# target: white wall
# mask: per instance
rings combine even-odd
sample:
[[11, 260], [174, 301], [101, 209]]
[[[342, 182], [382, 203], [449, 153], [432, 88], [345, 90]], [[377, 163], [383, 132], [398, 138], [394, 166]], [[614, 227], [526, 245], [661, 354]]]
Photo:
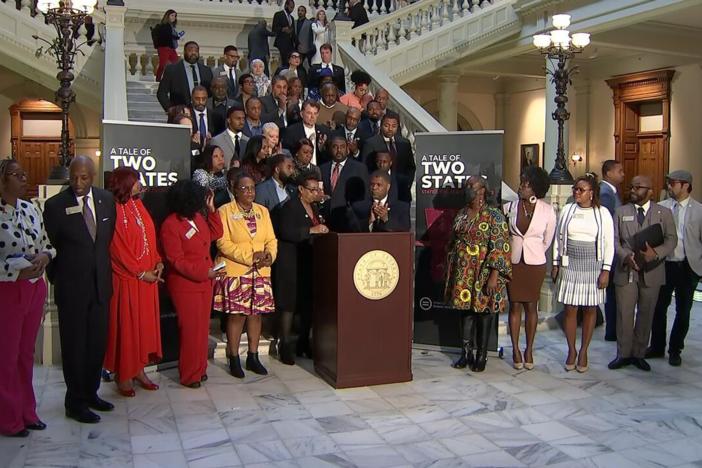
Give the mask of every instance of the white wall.
[[702, 68], [700, 64], [676, 67], [676, 74], [673, 79], [671, 97], [670, 166], [670, 170], [683, 169], [689, 170], [693, 176], [693, 196], [698, 200], [702, 199]]

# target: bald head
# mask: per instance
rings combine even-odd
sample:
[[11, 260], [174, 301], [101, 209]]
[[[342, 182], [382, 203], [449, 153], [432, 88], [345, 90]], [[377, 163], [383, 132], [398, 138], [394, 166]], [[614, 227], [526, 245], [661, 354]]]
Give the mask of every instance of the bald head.
[[69, 168], [69, 184], [76, 196], [81, 197], [89, 193], [92, 186], [96, 170], [94, 163], [88, 156], [75, 156], [71, 161]]

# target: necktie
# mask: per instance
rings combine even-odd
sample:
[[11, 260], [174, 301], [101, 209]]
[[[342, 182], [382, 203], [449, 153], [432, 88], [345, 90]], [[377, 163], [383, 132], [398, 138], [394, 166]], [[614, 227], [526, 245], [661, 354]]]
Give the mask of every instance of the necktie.
[[203, 113], [205, 112], [199, 113], [199, 129], [201, 142], [203, 147], [204, 147], [204, 142], [207, 134], [207, 130], [205, 118], [205, 113]]
[[388, 142], [388, 149], [392, 157], [393, 161], [396, 159], [397, 153], [396, 146], [394, 140], [394, 138], [391, 138]]
[[96, 223], [91, 209], [89, 203], [89, 195], [85, 195], [83, 198], [83, 207], [82, 212], [86, 225], [86, 226], [93, 241], [95, 241], [96, 237]]
[[372, 122], [373, 134], [377, 134], [378, 132], [378, 122]]
[[353, 133], [351, 131], [347, 131], [347, 141], [351, 141], [352, 139]]
[[229, 81], [228, 85], [229, 89], [231, 95], [235, 94], [234, 92], [236, 84], [235, 78], [233, 70], [233, 67], [229, 67]]
[[643, 207], [639, 207], [637, 210], [637, 219], [639, 226], [642, 226], [645, 218], [645, 215]]
[[335, 189], [340, 173], [340, 163], [336, 162], [334, 165], [331, 176], [331, 191], [333, 192]]
[[195, 65], [190, 64], [193, 76], [193, 81], [194, 87], [195, 87], [199, 85], [199, 81], [196, 67], [195, 66]]
[[240, 138], [238, 134], [236, 134], [235, 137], [235, 155], [237, 160], [240, 159], [241, 155], [240, 154]]
[[673, 208], [673, 214], [676, 227], [676, 229], [679, 224], [680, 203], [675, 202]]

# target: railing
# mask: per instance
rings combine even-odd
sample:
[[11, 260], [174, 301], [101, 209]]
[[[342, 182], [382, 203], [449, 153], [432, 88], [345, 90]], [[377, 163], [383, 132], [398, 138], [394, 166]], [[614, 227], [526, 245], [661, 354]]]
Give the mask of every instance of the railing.
[[480, 8], [495, 0], [422, 0], [362, 26], [353, 29], [351, 36], [351, 42], [362, 54], [373, 56], [409, 41], [416, 37], [441, 27], [459, 18], [465, 17], [472, 13], [475, 8]]

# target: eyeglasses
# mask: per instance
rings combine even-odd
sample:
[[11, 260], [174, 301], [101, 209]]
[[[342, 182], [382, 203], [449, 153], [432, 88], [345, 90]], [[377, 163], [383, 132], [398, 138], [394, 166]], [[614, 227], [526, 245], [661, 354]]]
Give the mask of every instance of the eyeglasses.
[[302, 56], [295, 54], [293, 55], [291, 55], [290, 58], [299, 58]]
[[238, 189], [243, 192], [254, 192], [255, 190], [255, 186], [239, 186]]
[[303, 186], [303, 188], [312, 192], [318, 192], [322, 191], [322, 189], [318, 187], [311, 187]]
[[631, 185], [629, 186], [630, 190], [632, 190], [637, 191], [641, 189], [651, 189], [651, 187], [638, 185]]
[[7, 175], [10, 176], [15, 177], [19, 179], [26, 179], [27, 177], [27, 173], [23, 171], [16, 171], [12, 172], [8, 172]]
[[688, 182], [685, 181], [669, 179], [667, 182], [667, 184], [670, 186], [674, 186], [672, 185], [679, 184], [681, 185]]
[[572, 189], [573, 192], [579, 193], [583, 193], [592, 190], [589, 188], [584, 188], [576, 186], [573, 186]]

